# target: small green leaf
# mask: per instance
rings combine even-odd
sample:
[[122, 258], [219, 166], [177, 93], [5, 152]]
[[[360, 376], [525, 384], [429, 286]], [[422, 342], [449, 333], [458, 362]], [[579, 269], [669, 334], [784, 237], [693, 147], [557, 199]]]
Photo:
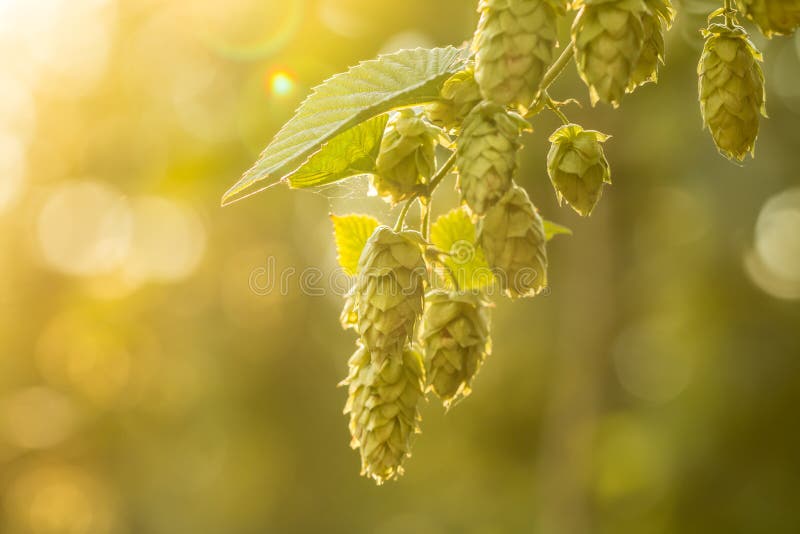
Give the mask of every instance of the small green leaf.
[[573, 233], [571, 229], [562, 225], [552, 222], [553, 221], [544, 220], [543, 223], [545, 231], [546, 240], [549, 241], [554, 237], [559, 234], [572, 235]]
[[306, 188], [328, 184], [356, 175], [374, 173], [383, 135], [388, 118], [388, 114], [382, 114], [340, 134], [323, 146], [320, 151], [313, 155], [297, 170], [288, 176], [289, 185], [294, 188]]
[[484, 255], [483, 251], [477, 242], [475, 226], [466, 211], [462, 208], [455, 208], [446, 214], [439, 217], [431, 227], [430, 238], [432, 245], [446, 254], [443, 258], [447, 269], [442, 273], [446, 283], [452, 287], [452, 277], [456, 278], [459, 290], [476, 290], [490, 286], [493, 282], [493, 276]]
[[265, 189], [281, 181], [302, 165], [324, 145], [340, 134], [363, 122], [393, 109], [428, 103], [438, 98], [441, 86], [451, 75], [463, 69], [466, 61], [466, 50], [452, 47], [445, 48], [404, 50], [363, 62], [344, 73], [336, 75], [316, 87], [298, 109], [293, 118], [284, 125], [264, 151], [254, 166], [230, 189], [224, 195], [221, 203], [225, 205]]
[[338, 255], [337, 260], [344, 271], [349, 275], [355, 275], [361, 253], [368, 239], [380, 222], [374, 218], [366, 215], [351, 214], [342, 216], [330, 215], [334, 230], [334, 236]]

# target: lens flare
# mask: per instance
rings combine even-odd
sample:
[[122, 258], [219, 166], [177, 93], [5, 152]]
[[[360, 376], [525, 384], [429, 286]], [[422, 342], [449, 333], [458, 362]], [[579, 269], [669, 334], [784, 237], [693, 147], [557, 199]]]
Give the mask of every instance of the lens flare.
[[272, 95], [280, 97], [282, 96], [286, 96], [293, 92], [295, 86], [295, 82], [292, 76], [288, 73], [284, 71], [278, 71], [271, 74], [269, 81], [269, 88]]

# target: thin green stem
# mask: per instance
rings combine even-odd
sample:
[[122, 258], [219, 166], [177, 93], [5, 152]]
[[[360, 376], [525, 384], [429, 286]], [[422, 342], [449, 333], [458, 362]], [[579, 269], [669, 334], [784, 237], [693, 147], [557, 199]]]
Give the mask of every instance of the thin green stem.
[[529, 118], [541, 112], [546, 102], [546, 96], [547, 90], [564, 71], [574, 57], [574, 47], [572, 42], [570, 41], [562, 53], [549, 68], [545, 74], [540, 85], [540, 90], [539, 95], [529, 108], [526, 118]]
[[430, 220], [431, 206], [432, 198], [420, 198], [421, 213], [421, 217], [420, 230], [424, 239], [427, 241], [429, 240], [430, 226]]
[[551, 111], [558, 116], [562, 123], [566, 125], [571, 123], [566, 116], [560, 109], [558, 103], [552, 100], [547, 92], [545, 92], [546, 104]]
[[447, 175], [455, 164], [456, 155], [455, 150], [445, 163], [440, 167], [432, 178], [431, 178], [426, 195], [429, 199], [435, 190], [441, 182]]
[[394, 231], [398, 232], [402, 230], [405, 219], [408, 212], [413, 203], [417, 200], [418, 194], [416, 194], [409, 199], [408, 199], [402, 208], [394, 227]]
[[727, 28], [733, 29], [735, 25], [736, 10], [734, 4], [734, 0], [724, 0], [724, 15]]

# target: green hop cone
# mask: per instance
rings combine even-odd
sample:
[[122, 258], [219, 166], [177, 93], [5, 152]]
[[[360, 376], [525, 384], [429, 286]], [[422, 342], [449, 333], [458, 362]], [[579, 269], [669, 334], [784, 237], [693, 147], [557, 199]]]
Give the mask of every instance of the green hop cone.
[[650, 82], [656, 82], [658, 77], [658, 65], [664, 63], [665, 53], [665, 45], [664, 34], [671, 26], [674, 19], [675, 13], [670, 0], [644, 0], [648, 11], [642, 15], [642, 23], [644, 35], [643, 47], [638, 61], [633, 70], [627, 92], [632, 92], [635, 88]]
[[643, 0], [585, 0], [572, 26], [572, 35], [579, 75], [588, 87], [592, 106], [601, 101], [618, 107], [625, 92], [630, 87], [644, 47], [645, 41], [643, 18], [648, 12]]
[[472, 382], [490, 351], [491, 346], [489, 336], [490, 323], [488, 304], [479, 296], [471, 293], [436, 290], [428, 293], [426, 297], [426, 308], [423, 318], [420, 336], [428, 362], [430, 388], [441, 398], [445, 407], [449, 407], [458, 400], [470, 394]]
[[760, 115], [766, 116], [765, 101], [765, 83], [760, 63], [763, 58], [742, 27], [729, 28], [719, 24], [712, 24], [704, 33], [706, 40], [703, 52], [698, 66], [700, 106], [704, 123], [710, 131], [719, 151], [728, 158], [742, 161], [748, 153], [754, 154], [755, 143], [759, 130]]
[[460, 128], [465, 118], [469, 113], [482, 99], [480, 90], [475, 80], [472, 68], [453, 74], [445, 83], [440, 92], [440, 98], [425, 107], [425, 113], [428, 120], [435, 125], [448, 131]]
[[384, 354], [401, 351], [412, 337], [415, 324], [422, 312], [426, 269], [422, 253], [423, 238], [415, 231], [396, 232], [385, 226], [378, 226], [368, 240], [359, 259], [355, 289], [355, 311], [357, 315], [357, 330], [366, 348], [378, 359]]
[[514, 184], [499, 202], [487, 212], [484, 218], [480, 221], [478, 238], [490, 266], [501, 288], [510, 298], [533, 296], [547, 286], [547, 269], [546, 236], [543, 221], [523, 188]]
[[558, 129], [549, 139], [552, 144], [547, 159], [548, 173], [558, 196], [559, 204], [565, 199], [577, 213], [583, 216], [589, 216], [601, 196], [604, 183], [610, 183], [610, 169], [601, 144], [610, 137], [597, 131], [585, 130], [577, 124], [569, 124]]
[[423, 359], [419, 352], [410, 348], [393, 352], [380, 359], [373, 358], [367, 349], [360, 345], [349, 361], [349, 375], [341, 384], [348, 386], [348, 396], [344, 411], [350, 418], [351, 448], [359, 450], [362, 464], [361, 474], [373, 479], [379, 484], [403, 474], [403, 462], [409, 457], [413, 435], [419, 432], [419, 403], [422, 398], [425, 379]]
[[387, 124], [377, 160], [377, 171], [372, 180], [375, 188], [380, 196], [395, 203], [409, 198], [414, 194], [420, 192], [425, 182], [435, 171], [435, 147], [437, 138], [440, 134], [440, 130], [423, 119], [421, 115], [410, 109], [405, 109], [393, 115]]
[[462, 132], [457, 141], [456, 162], [459, 178], [459, 188], [463, 199], [474, 213], [481, 215], [498, 201], [510, 187], [519, 167], [518, 152], [521, 147], [520, 132], [531, 127], [519, 114], [507, 111], [502, 106], [488, 102], [483, 102], [474, 108], [464, 121]]
[[800, 25], [800, 0], [736, 0], [743, 15], [754, 22], [765, 36], [770, 38], [774, 35], [791, 35]]
[[558, 15], [564, 12], [564, 0], [480, 0], [478, 9], [481, 15], [474, 37], [472, 47], [475, 53], [476, 70], [475, 76], [485, 99], [503, 105], [529, 106], [538, 92], [544, 73], [554, 59], [554, 54], [558, 46], [557, 29]]

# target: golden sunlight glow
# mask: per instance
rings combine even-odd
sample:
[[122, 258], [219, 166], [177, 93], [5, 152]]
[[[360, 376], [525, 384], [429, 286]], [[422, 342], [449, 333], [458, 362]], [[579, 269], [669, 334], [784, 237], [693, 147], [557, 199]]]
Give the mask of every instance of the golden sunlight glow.
[[38, 238], [44, 260], [55, 269], [67, 274], [88, 276], [107, 272], [117, 267], [125, 256], [130, 242], [132, 226], [130, 209], [126, 200], [110, 188], [98, 182], [85, 181], [67, 184], [60, 187], [50, 195], [39, 215], [38, 224]]
[[277, 71], [270, 76], [269, 86], [272, 96], [285, 96], [290, 94], [294, 90], [295, 82], [290, 74], [284, 71]]

